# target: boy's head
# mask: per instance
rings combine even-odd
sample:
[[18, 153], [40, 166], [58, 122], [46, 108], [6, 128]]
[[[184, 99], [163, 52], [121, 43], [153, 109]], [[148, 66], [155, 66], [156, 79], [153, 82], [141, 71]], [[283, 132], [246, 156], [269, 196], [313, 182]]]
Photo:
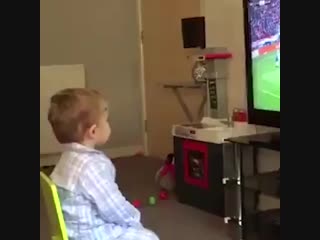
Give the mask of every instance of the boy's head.
[[52, 127], [54, 133], [58, 141], [62, 144], [76, 142], [93, 147], [96, 145], [102, 145], [108, 140], [111, 132], [108, 120], [108, 111], [106, 102], [100, 93], [94, 90], [83, 88], [72, 88], [61, 90], [51, 97], [48, 115], [48, 119]]

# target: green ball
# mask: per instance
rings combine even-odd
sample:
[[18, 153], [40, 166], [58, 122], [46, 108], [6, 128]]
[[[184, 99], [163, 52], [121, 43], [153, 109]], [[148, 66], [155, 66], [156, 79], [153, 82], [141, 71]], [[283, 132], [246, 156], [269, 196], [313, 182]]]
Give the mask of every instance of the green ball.
[[155, 205], [156, 203], [156, 198], [154, 196], [150, 196], [149, 199], [149, 204], [151, 205]]

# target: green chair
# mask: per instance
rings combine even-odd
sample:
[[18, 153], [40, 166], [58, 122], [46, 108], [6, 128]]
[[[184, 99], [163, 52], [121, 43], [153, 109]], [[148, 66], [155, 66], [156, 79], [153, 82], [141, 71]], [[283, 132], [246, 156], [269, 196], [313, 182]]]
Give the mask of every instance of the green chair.
[[40, 184], [43, 195], [44, 198], [50, 224], [51, 240], [68, 240], [67, 232], [65, 222], [64, 220], [60, 202], [57, 189], [55, 184], [51, 181], [49, 177], [42, 172], [40, 172]]

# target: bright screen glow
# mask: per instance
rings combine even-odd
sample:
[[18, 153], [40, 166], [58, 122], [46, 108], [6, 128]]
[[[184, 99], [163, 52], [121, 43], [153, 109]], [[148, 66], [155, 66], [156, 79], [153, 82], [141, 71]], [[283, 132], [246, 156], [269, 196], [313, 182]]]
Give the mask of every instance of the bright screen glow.
[[248, 16], [251, 39], [252, 66], [253, 88], [254, 108], [259, 110], [280, 111], [280, 0], [265, 0], [261, 1], [254, 0], [250, 0], [248, 6]]

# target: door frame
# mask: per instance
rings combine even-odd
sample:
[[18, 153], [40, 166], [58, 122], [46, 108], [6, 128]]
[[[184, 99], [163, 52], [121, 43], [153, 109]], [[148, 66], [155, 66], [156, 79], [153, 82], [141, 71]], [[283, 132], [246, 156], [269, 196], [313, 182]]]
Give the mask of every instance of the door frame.
[[142, 108], [142, 125], [143, 147], [143, 154], [148, 156], [149, 152], [148, 146], [147, 123], [147, 118], [146, 101], [146, 97], [145, 76], [144, 56], [143, 35], [143, 29], [142, 8], [142, 0], [136, 0], [137, 11], [138, 23], [138, 28], [139, 34], [138, 36], [140, 56], [140, 69], [139, 73], [140, 83], [140, 89]]

